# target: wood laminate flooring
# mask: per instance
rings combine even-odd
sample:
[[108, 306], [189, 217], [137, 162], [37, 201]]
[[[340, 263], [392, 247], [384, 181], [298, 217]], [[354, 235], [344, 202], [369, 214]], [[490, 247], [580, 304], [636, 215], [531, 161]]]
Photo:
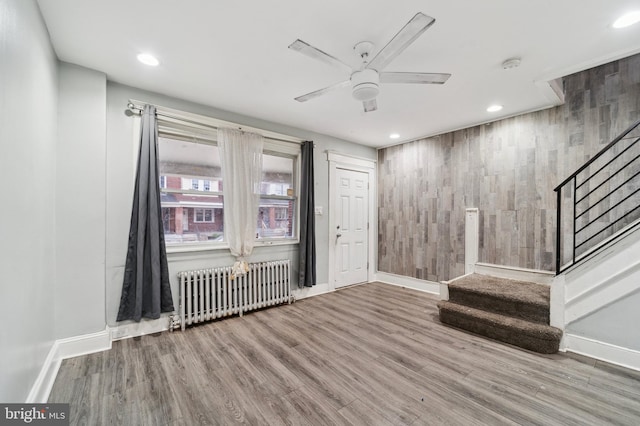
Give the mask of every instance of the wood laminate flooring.
[[371, 283], [236, 317], [192, 327], [183, 332], [165, 333], [114, 342], [112, 350], [65, 360], [60, 368], [49, 401], [71, 403], [71, 424], [164, 425], [228, 424], [277, 425], [388, 425], [397, 424], [420, 425], [499, 425], [506, 424], [579, 425], [640, 424], [640, 373], [581, 356], [559, 354], [541, 355], [479, 337], [441, 324], [437, 319], [436, 296], [379, 283]]

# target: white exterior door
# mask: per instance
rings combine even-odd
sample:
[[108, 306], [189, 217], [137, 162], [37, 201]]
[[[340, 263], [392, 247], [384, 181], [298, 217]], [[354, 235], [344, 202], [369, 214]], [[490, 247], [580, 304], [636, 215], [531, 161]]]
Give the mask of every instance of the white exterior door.
[[336, 172], [336, 198], [335, 222], [336, 226], [335, 233], [336, 254], [335, 259], [336, 266], [335, 283], [336, 288], [368, 281], [368, 235], [369, 177], [368, 173], [338, 168]]
[[182, 226], [183, 231], [188, 231], [189, 229], [189, 217], [188, 213], [189, 209], [185, 208], [182, 209], [183, 213], [182, 223], [183, 227]]

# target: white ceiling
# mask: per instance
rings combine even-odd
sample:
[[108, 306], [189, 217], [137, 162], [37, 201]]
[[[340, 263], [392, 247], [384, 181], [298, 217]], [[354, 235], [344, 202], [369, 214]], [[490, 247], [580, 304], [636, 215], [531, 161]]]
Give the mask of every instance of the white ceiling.
[[[389, 133], [398, 132], [402, 142], [551, 106], [558, 102], [547, 81], [640, 52], [640, 25], [614, 30], [610, 24], [623, 13], [640, 8], [638, 0], [482, 0], [409, 0], [394, 2], [363, 0], [281, 0], [277, 1], [145, 0], [38, 0], [59, 59], [104, 72], [110, 80], [250, 116], [338, 137], [346, 140], [377, 147], [398, 142], [389, 140]], [[348, 87], [301, 104], [293, 98], [349, 78], [343, 72], [287, 48], [299, 38], [357, 68], [360, 63], [352, 48], [358, 41], [373, 41], [375, 54], [419, 11], [435, 18], [436, 22], [387, 67], [386, 71], [447, 72], [453, 75], [445, 85], [382, 85], [376, 112], [364, 113], [361, 104], [352, 98]], [[136, 61], [137, 53], [152, 52], [162, 63], [153, 69]], [[522, 57], [521, 67], [504, 71], [500, 63], [513, 56]], [[486, 107], [496, 102], [505, 106], [499, 113], [486, 113]]]

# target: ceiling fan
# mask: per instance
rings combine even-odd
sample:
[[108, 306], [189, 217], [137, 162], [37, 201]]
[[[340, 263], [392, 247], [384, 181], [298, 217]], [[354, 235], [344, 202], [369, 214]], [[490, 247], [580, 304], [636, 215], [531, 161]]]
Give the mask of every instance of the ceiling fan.
[[287, 47], [291, 49], [330, 65], [335, 66], [350, 73], [349, 79], [295, 98], [298, 102], [304, 102], [343, 87], [351, 86], [353, 97], [357, 100], [363, 102], [365, 112], [375, 111], [377, 107], [376, 97], [379, 92], [380, 83], [438, 84], [444, 84], [452, 74], [434, 73], [404, 72], [381, 72], [385, 67], [412, 43], [435, 22], [435, 19], [419, 12], [397, 33], [385, 47], [381, 49], [373, 59], [369, 61], [369, 57], [373, 48], [373, 43], [365, 41], [358, 43], [354, 46], [354, 50], [362, 60], [360, 68], [355, 70], [340, 60], [314, 47], [299, 39]]

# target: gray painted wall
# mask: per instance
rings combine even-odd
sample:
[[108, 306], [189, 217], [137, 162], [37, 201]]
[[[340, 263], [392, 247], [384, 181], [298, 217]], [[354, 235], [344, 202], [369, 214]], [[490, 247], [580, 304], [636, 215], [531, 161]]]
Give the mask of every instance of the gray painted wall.
[[480, 212], [480, 237], [479, 262], [553, 271], [555, 265], [555, 227], [556, 211], [554, 187], [640, 117], [640, 54], [622, 60], [566, 77], [566, 104], [557, 107], [379, 150], [378, 163], [378, 245], [378, 270], [401, 275], [435, 281], [446, 280], [464, 274], [464, 213], [466, 208], [478, 207]]
[[55, 196], [56, 230], [56, 261], [55, 326], [57, 339], [97, 332], [105, 329], [105, 254], [106, 188], [105, 184], [106, 166], [106, 74], [65, 63], [59, 63], [58, 137], [56, 156], [57, 163]]
[[567, 327], [566, 332], [575, 335], [629, 349], [636, 351], [640, 351], [640, 327], [636, 326], [640, 323], [640, 311], [637, 306], [640, 306], [640, 289], [634, 293], [629, 295], [622, 299], [602, 308], [572, 324]]
[[0, 157], [0, 179], [3, 183], [2, 204], [0, 215], [0, 309], [3, 325], [0, 329], [0, 402], [24, 402], [54, 341], [54, 283], [55, 177], [57, 101], [57, 61], [49, 41], [48, 34], [35, 1], [3, 0], [0, 4], [0, 139], [2, 150]]
[[[132, 98], [316, 141], [316, 204], [325, 207], [325, 215], [317, 217], [318, 261], [318, 281], [325, 284], [328, 279], [328, 166], [325, 150], [333, 150], [375, 160], [376, 150], [326, 136], [259, 120], [108, 82], [105, 74], [69, 64], [58, 63], [35, 0], [3, 0], [0, 4], [0, 136], [4, 153], [0, 158], [0, 175], [5, 185], [0, 231], [0, 267], [3, 273], [0, 283], [0, 306], [3, 321], [11, 321], [11, 327], [0, 328], [0, 402], [23, 402], [27, 397], [55, 340], [103, 330], [106, 322], [114, 326], [120, 296], [129, 225], [135, 162], [133, 120], [124, 115], [127, 99]], [[233, 260], [225, 249], [209, 252], [170, 254], [170, 271], [173, 277], [181, 270], [228, 264]], [[297, 262], [297, 245], [257, 248], [251, 259], [257, 261], [288, 257]], [[178, 296], [177, 284], [172, 277], [174, 297]]]
[[[328, 283], [329, 220], [327, 208], [328, 204], [329, 167], [326, 154], [327, 149], [375, 160], [376, 156], [375, 149], [351, 143], [324, 135], [260, 120], [150, 92], [109, 82], [107, 86], [107, 141], [106, 180], [107, 184], [106, 205], [107, 210], [106, 235], [106, 291], [107, 323], [114, 326], [120, 299], [132, 202], [135, 165], [133, 119], [124, 114], [129, 98], [203, 115], [289, 135], [306, 140], [313, 140], [316, 146], [314, 159], [315, 173], [316, 205], [324, 207], [324, 215], [316, 217], [317, 255], [317, 273], [318, 283]], [[227, 250], [211, 250], [206, 252], [169, 254], [169, 269], [174, 299], [177, 305], [179, 293], [176, 275], [179, 271], [200, 268], [228, 265], [234, 261]], [[256, 247], [250, 259], [256, 261], [290, 258], [294, 267], [292, 275], [297, 282], [297, 244], [267, 247]]]

